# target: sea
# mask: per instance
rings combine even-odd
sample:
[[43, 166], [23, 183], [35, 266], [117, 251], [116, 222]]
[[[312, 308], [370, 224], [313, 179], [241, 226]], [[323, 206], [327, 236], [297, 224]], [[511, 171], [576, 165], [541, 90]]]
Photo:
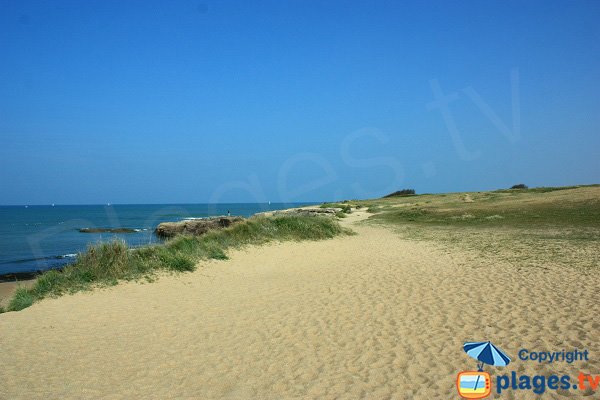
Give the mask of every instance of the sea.
[[[317, 203], [232, 203], [230, 204], [175, 204], [153, 205], [116, 204], [104, 205], [41, 205], [19, 206], [0, 206], [0, 277], [9, 274], [20, 274], [61, 268], [75, 261], [78, 253], [83, 252], [90, 245], [119, 238], [127, 242], [130, 247], [137, 247], [157, 243], [162, 241], [154, 235], [154, 230], [159, 223], [223, 215], [241, 216], [248, 217], [256, 213], [315, 204]], [[95, 228], [106, 229], [127, 228], [134, 231], [131, 233], [83, 233], [78, 230], [85, 228]]]

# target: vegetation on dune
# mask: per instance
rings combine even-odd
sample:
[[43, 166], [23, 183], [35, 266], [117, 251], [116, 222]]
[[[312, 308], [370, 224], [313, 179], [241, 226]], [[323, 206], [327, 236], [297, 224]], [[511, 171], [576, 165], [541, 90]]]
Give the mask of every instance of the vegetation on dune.
[[34, 302], [50, 296], [56, 296], [88, 289], [98, 286], [105, 286], [117, 284], [119, 280], [128, 280], [144, 278], [151, 279], [154, 272], [161, 271], [174, 271], [178, 272], [193, 271], [198, 261], [205, 259], [226, 259], [228, 249], [251, 245], [259, 245], [270, 241], [315, 240], [325, 239], [349, 232], [332, 219], [325, 217], [280, 216], [276, 217], [257, 217], [221, 230], [213, 231], [201, 236], [178, 236], [163, 244], [133, 249], [129, 249], [125, 242], [117, 240], [90, 246], [86, 252], [79, 254], [76, 262], [59, 271], [54, 270], [43, 273], [31, 288], [19, 288], [12, 299], [6, 311], [17, 311], [31, 306]]
[[342, 206], [342, 212], [348, 214], [352, 212], [352, 207], [349, 205], [347, 204]]
[[594, 272], [600, 263], [600, 185], [588, 185], [550, 188], [508, 189], [486, 192], [432, 194], [371, 200], [359, 203], [374, 214], [366, 223], [382, 224], [393, 228], [406, 239], [433, 241], [452, 249], [456, 246], [476, 252], [478, 260], [506, 261], [517, 267], [546, 268], [551, 265]]
[[32, 305], [35, 300], [34, 294], [29, 292], [29, 290], [21, 287], [17, 289], [6, 311], [17, 311], [28, 307]]
[[[569, 186], [553, 187], [540, 187], [530, 188], [522, 184], [518, 184], [520, 185], [515, 185], [509, 189], [500, 189], [493, 192], [496, 193], [509, 193], [514, 191], [514, 189], [521, 189], [525, 190], [529, 193], [546, 193], [550, 192], [568, 190], [582, 188], [600, 187], [600, 184], [582, 185]], [[515, 187], [521, 185], [526, 187]]]
[[386, 198], [361, 202], [373, 215], [372, 221], [400, 224], [408, 223], [447, 226], [469, 226], [478, 225], [523, 227], [538, 226], [567, 226], [600, 227], [600, 186], [595, 185], [558, 188], [537, 188], [521, 190], [502, 190], [490, 192], [435, 194], [418, 195], [407, 198]]
[[502, 205], [497, 208], [490, 204], [474, 205], [456, 204], [443, 208], [422, 204], [391, 210], [385, 207], [373, 209], [376, 214], [373, 219], [393, 223], [403, 223], [407, 222], [434, 225], [485, 225], [523, 227], [534, 226], [600, 226], [600, 201], [584, 201], [567, 204], [533, 204], [522, 208], [511, 205]]
[[[353, 206], [346, 201], [339, 203], [324, 203], [320, 205], [320, 208], [337, 208], [342, 209], [335, 215], [337, 215], [341, 213], [348, 214], [352, 213], [352, 208]], [[346, 216], [344, 214], [344, 216], [342, 218]]]
[[384, 198], [397, 197], [404, 196], [408, 196], [415, 195], [416, 193], [414, 189], [402, 189], [384, 196], [382, 197]]
[[512, 186], [510, 189], [528, 189], [528, 186], [524, 184], [520, 183], [522, 184], [517, 184]]

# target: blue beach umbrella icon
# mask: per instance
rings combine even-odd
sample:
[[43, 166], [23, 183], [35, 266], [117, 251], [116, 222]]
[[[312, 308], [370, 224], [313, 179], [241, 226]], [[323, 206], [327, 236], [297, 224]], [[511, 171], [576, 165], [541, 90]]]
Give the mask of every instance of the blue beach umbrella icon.
[[[501, 350], [495, 346], [489, 341], [485, 342], [466, 342], [463, 346], [464, 351], [471, 357], [476, 359], [481, 363], [478, 363], [478, 370], [483, 372], [483, 365], [487, 364], [495, 366], [507, 366], [510, 362], [510, 358]], [[477, 388], [480, 376], [478, 374], [475, 384], [475, 388]]]
[[464, 351], [471, 357], [477, 359], [480, 363], [478, 363], [479, 370], [482, 371], [484, 363], [485, 364], [496, 366], [505, 366], [509, 364], [511, 360], [504, 352], [495, 346], [489, 341], [485, 342], [466, 342], [463, 346]]

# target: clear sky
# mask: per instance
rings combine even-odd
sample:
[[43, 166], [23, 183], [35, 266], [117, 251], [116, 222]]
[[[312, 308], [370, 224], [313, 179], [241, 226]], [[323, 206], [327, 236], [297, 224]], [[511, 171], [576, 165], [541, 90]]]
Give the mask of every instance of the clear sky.
[[217, 202], [296, 201], [375, 197], [400, 188], [415, 188], [418, 193], [497, 189], [523, 182], [531, 186], [600, 183], [600, 1], [414, 1], [58, 1], [0, 0], [0, 204], [172, 203]]

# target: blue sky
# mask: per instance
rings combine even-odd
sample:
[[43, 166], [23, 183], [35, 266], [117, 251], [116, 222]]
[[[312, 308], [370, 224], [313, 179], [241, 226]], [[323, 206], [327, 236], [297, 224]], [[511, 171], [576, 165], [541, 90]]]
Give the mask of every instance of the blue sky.
[[236, 202], [324, 200], [373, 197], [407, 186], [420, 193], [496, 189], [523, 182], [531, 186], [600, 183], [600, 1], [468, 1], [464, 2], [310, 1], [126, 1], [0, 1], [0, 204], [50, 204]]

